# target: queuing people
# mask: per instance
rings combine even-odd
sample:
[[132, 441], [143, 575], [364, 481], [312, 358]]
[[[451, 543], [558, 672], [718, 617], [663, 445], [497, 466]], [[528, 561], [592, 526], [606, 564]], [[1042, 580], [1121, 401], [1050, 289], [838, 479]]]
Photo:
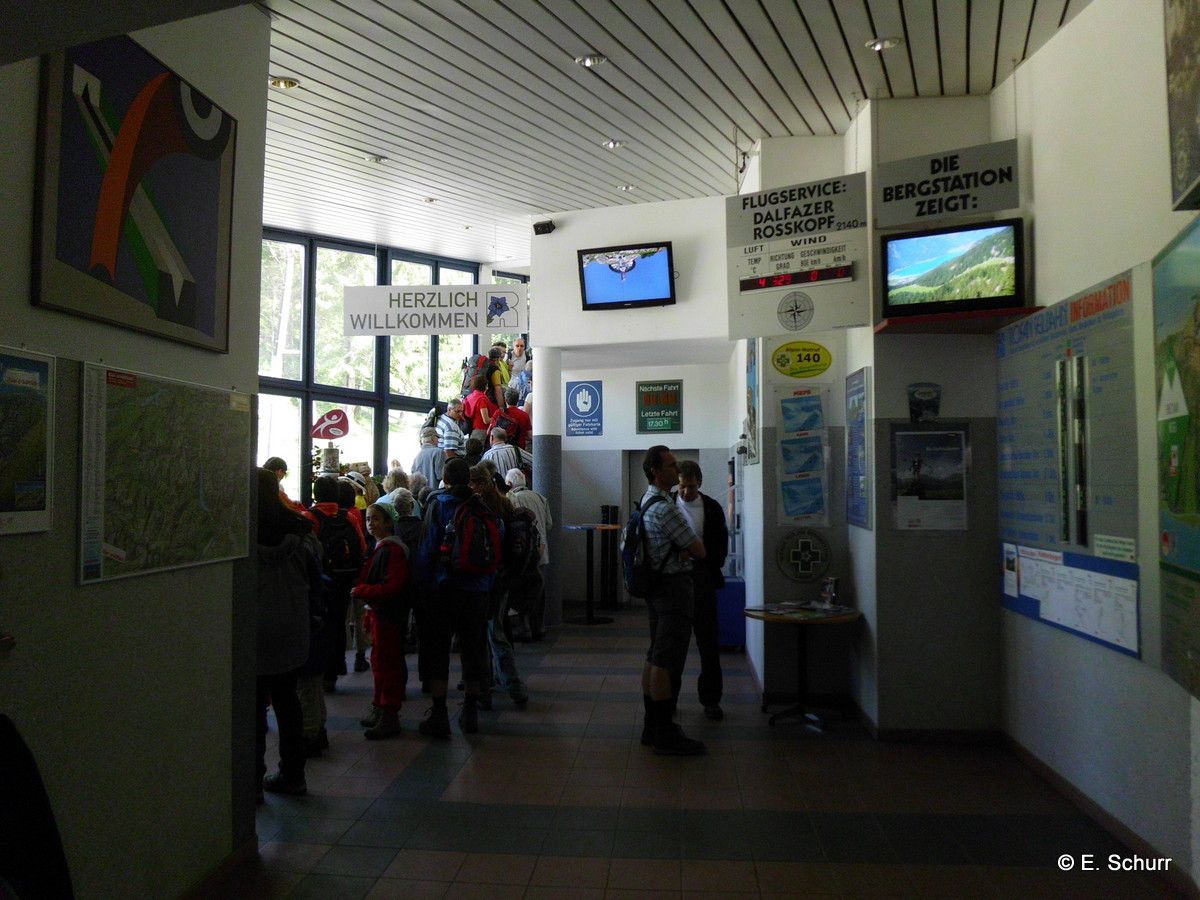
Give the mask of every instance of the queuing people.
[[[706, 552], [703, 560], [693, 561], [692, 570], [694, 605], [693, 628], [701, 665], [697, 683], [698, 697], [708, 720], [723, 719], [722, 707], [723, 681], [719, 652], [718, 608], [717, 591], [725, 585], [722, 570], [728, 550], [728, 532], [724, 510], [717, 500], [700, 492], [703, 478], [700, 466], [694, 461], [686, 460], [679, 463], [679, 478], [676, 504], [696, 534], [701, 536]], [[673, 674], [673, 694], [678, 699], [682, 678], [682, 670]]]
[[[524, 581], [516, 586], [515, 590], [522, 595], [517, 603], [510, 602], [511, 606], [525, 608], [524, 612], [519, 614], [522, 630], [515, 636], [517, 640], [542, 641], [545, 634], [545, 569], [550, 560], [547, 541], [553, 521], [549, 505], [545, 497], [527, 487], [524, 473], [519, 468], [510, 468], [504, 476], [509, 488], [507, 497], [514, 507], [531, 509], [535, 517], [540, 536], [538, 577]], [[510, 597], [515, 588], [510, 587]]]
[[642, 465], [649, 486], [641, 499], [648, 560], [654, 575], [646, 599], [651, 639], [642, 678], [645, 713], [642, 744], [653, 745], [656, 755], [697, 755], [705, 752], [704, 743], [687, 737], [673, 720], [675, 705], [670, 673], [684, 668], [690, 641], [694, 604], [691, 574], [692, 559], [704, 559], [706, 548], [672, 500], [668, 492], [678, 484], [678, 467], [674, 454], [664, 445], [655, 445], [646, 450]]
[[[464, 413], [463, 400], [456, 398], [449, 401], [446, 412], [439, 417], [435, 425], [438, 436], [438, 445], [447, 459], [462, 455], [463, 450], [464, 434], [462, 428], [462, 421]], [[430, 484], [436, 487], [437, 482], [431, 479]]]
[[418, 488], [414, 488], [412, 478], [417, 475], [421, 475], [426, 479], [426, 483], [435, 486], [440, 482], [442, 469], [447, 455], [438, 448], [438, 430], [432, 426], [423, 427], [420, 433], [421, 448], [415, 456], [411, 466], [410, 483], [409, 488], [417, 493]]
[[262, 467], [272, 472], [276, 477], [281, 498], [285, 506], [299, 510], [304, 509], [301, 505], [291, 499], [283, 488], [282, 483], [288, 476], [288, 467], [286, 461], [278, 456], [271, 456]]
[[463, 413], [470, 426], [470, 437], [477, 438], [483, 440], [498, 408], [497, 404], [492, 401], [487, 391], [488, 385], [486, 375], [476, 375], [472, 380], [472, 390], [463, 401]]
[[518, 337], [514, 340], [512, 352], [509, 358], [509, 377], [508, 381], [510, 385], [517, 380], [532, 358], [531, 352], [527, 351], [525, 338]]
[[502, 428], [496, 427], [489, 432], [490, 445], [487, 451], [483, 454], [482, 459], [492, 462], [497, 472], [506, 472], [512, 468], [520, 468], [522, 464], [522, 458], [518, 447], [508, 443], [506, 431]]
[[473, 496], [469, 483], [470, 468], [463, 459], [448, 459], [442, 473], [446, 490], [430, 494], [422, 528], [420, 543], [415, 557], [419, 587], [425, 599], [425, 622], [421, 637], [420, 658], [423, 678], [428, 677], [433, 706], [418, 729], [426, 735], [444, 737], [450, 734], [446, 696], [448, 686], [450, 649], [453, 637], [457, 634], [466, 696], [459, 725], [465, 733], [478, 731], [478, 697], [485, 671], [487, 599], [495, 574], [468, 574], [443, 562], [442, 545], [447, 536], [446, 525], [453, 521], [459, 508]]
[[[256, 685], [256, 755], [260, 803], [262, 790], [295, 795], [306, 794], [303, 716], [297, 692], [297, 670], [307, 659], [313, 620], [322, 617], [324, 588], [322, 581], [318, 545], [308, 521], [300, 513], [285, 506], [279, 495], [277, 475], [264, 468], [258, 471], [258, 532], [256, 594], [257, 612]], [[265, 761], [268, 705], [274, 707], [279, 733], [279, 769], [268, 776]]]
[[364, 736], [371, 740], [397, 736], [401, 729], [399, 715], [404, 699], [408, 673], [404, 652], [405, 636], [410, 608], [406, 592], [410, 574], [407, 559], [408, 549], [396, 535], [398, 517], [395, 508], [387, 501], [378, 501], [367, 508], [366, 515], [367, 526], [376, 543], [351, 592], [352, 599], [362, 601], [366, 616], [365, 626], [372, 638], [371, 670], [373, 674], [374, 688], [371, 710], [359, 723], [365, 728]]

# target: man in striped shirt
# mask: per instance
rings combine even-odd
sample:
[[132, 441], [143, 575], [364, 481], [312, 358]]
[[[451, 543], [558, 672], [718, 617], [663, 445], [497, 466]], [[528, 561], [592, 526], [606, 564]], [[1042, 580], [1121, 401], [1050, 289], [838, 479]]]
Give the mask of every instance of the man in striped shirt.
[[654, 576], [646, 599], [651, 638], [642, 680], [645, 709], [642, 745], [653, 745], [656, 755], [697, 755], [705, 752], [704, 743], [686, 737], [673, 719], [675, 708], [671, 679], [671, 672], [684, 668], [693, 625], [694, 603], [690, 560], [705, 558], [705, 546], [670, 497], [670, 490], [679, 483], [678, 465], [674, 455], [666, 446], [656, 445], [646, 451], [642, 466], [649, 485], [641, 500], [648, 559]]

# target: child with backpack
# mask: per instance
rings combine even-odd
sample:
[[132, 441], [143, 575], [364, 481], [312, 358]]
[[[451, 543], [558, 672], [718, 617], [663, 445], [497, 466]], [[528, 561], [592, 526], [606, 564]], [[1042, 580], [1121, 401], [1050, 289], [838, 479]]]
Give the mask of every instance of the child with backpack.
[[396, 535], [398, 516], [392, 504], [380, 500], [366, 509], [367, 528], [377, 541], [351, 592], [351, 597], [364, 601], [365, 627], [373, 637], [371, 667], [374, 678], [374, 692], [371, 710], [359, 723], [366, 728], [364, 735], [370, 741], [399, 735], [401, 729], [399, 715], [404, 699], [408, 672], [403, 650], [411, 602], [411, 581], [408, 564], [408, 548]]

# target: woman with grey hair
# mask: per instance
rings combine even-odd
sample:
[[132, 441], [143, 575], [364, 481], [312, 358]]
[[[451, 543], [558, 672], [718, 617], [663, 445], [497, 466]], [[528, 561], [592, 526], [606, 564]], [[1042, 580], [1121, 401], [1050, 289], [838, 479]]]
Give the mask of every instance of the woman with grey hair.
[[383, 479], [382, 484], [382, 490], [384, 495], [390, 495], [398, 488], [410, 488], [410, 480], [409, 476], [401, 466], [392, 466]]

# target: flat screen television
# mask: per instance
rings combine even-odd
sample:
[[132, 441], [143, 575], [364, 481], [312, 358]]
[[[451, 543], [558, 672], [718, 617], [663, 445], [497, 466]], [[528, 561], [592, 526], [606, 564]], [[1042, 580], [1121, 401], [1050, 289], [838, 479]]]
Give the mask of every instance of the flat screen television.
[[673, 272], [672, 246], [670, 242], [644, 242], [633, 244], [578, 250], [578, 260], [583, 310], [624, 309], [642, 307], [673, 305], [676, 301]]
[[888, 234], [881, 238], [881, 258], [884, 277], [883, 318], [1025, 307], [1024, 221], [1018, 218], [972, 224]]

